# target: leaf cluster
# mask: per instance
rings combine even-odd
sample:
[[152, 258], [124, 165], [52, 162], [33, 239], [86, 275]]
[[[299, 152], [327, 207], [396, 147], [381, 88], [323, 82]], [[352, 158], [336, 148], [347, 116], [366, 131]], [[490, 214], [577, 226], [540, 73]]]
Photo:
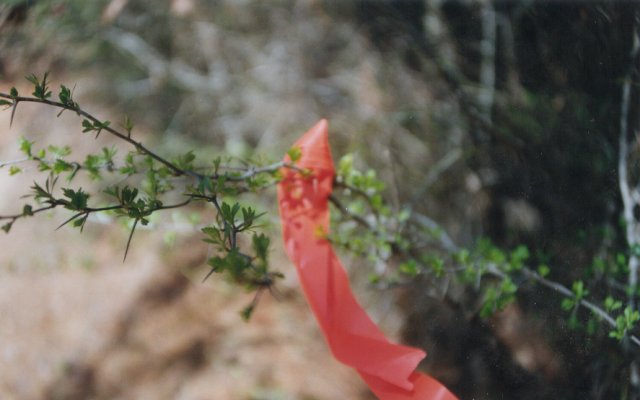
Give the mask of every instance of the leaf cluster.
[[[518, 300], [518, 293], [524, 285], [539, 284], [560, 294], [560, 308], [569, 312], [568, 325], [575, 328], [585, 328], [591, 335], [602, 331], [609, 337], [621, 340], [631, 338], [635, 344], [640, 345], [640, 340], [635, 336], [639, 314], [633, 306], [622, 307], [622, 302], [612, 294], [608, 294], [602, 305], [592, 299], [593, 293], [588, 287], [596, 282], [576, 281], [568, 288], [560, 283], [549, 280], [552, 270], [544, 256], [534, 258], [526, 245], [519, 245], [509, 251], [494, 245], [488, 238], [481, 238], [472, 247], [460, 247], [454, 244], [438, 224], [426, 217], [405, 209], [392, 213], [382, 194], [385, 185], [376, 181], [374, 172], [359, 172], [355, 170], [353, 156], [347, 155], [340, 160], [336, 188], [340, 190], [341, 198], [332, 199], [338, 213], [331, 239], [348, 251], [375, 259], [378, 266], [383, 260], [385, 267], [370, 275], [370, 282], [379, 287], [391, 287], [410, 284], [416, 280], [426, 280], [433, 288], [443, 288], [441, 295], [445, 296], [452, 282], [476, 293], [477, 302], [476, 313], [483, 318], [488, 318]], [[628, 257], [623, 253], [618, 253], [611, 259], [596, 258], [593, 265], [586, 270], [586, 274], [611, 277], [628, 273]], [[590, 310], [592, 318], [583, 326], [577, 314], [583, 309]], [[609, 330], [596, 328], [607, 325]]]
[[[8, 164], [10, 175], [19, 175], [24, 169], [23, 164], [34, 164], [46, 177], [42, 183], [35, 181], [28, 196], [36, 203], [25, 203], [16, 214], [0, 216], [3, 231], [8, 232], [16, 221], [59, 207], [72, 214], [59, 227], [69, 224], [82, 230], [92, 214], [107, 213], [129, 221], [130, 232], [124, 253], [126, 258], [137, 224], [147, 225], [158, 211], [185, 207], [198, 202], [211, 206], [216, 214], [215, 223], [203, 228], [204, 241], [213, 246], [215, 254], [207, 260], [210, 270], [204, 279], [215, 273], [255, 293], [254, 299], [241, 313], [249, 319], [263, 291], [270, 290], [280, 274], [269, 269], [269, 239], [258, 222], [264, 214], [237, 201], [244, 192], [257, 192], [273, 185], [280, 179], [280, 168], [294, 167], [302, 155], [298, 147], [288, 151], [289, 163], [224, 165], [220, 156], [203, 162], [194, 150], [164, 158], [133, 138], [134, 124], [127, 116], [120, 131], [108, 120], [100, 119], [82, 109], [67, 86], [61, 85], [55, 102], [46, 73], [41, 79], [34, 75], [26, 77], [33, 85], [32, 97], [22, 97], [14, 87], [7, 93], [0, 92], [0, 104], [11, 109], [12, 119], [20, 102], [33, 102], [75, 112], [81, 120], [80, 129], [85, 133], [95, 133], [95, 139], [105, 132], [132, 146], [131, 150], [120, 156], [114, 147], [106, 147], [80, 160], [74, 160], [71, 147], [50, 144], [38, 149], [35, 142], [23, 137], [18, 143], [25, 159], [0, 163], [0, 168]], [[447, 290], [444, 282], [454, 282], [477, 293], [478, 303], [476, 311], [480, 317], [489, 317], [517, 299], [518, 292], [525, 283], [537, 283], [561, 294], [560, 308], [570, 312], [569, 324], [578, 326], [577, 311], [583, 308], [590, 310], [599, 321], [610, 326], [609, 337], [621, 340], [629, 337], [640, 346], [640, 339], [633, 335], [640, 317], [634, 306], [623, 306], [615, 293], [604, 293], [602, 305], [590, 298], [603, 292], [589, 280], [576, 280], [570, 288], [549, 279], [553, 271], [545, 260], [535, 263], [528, 248], [522, 245], [510, 250], [501, 249], [485, 238], [468, 248], [457, 246], [437, 223], [408, 209], [393, 211], [384, 197], [385, 186], [373, 169], [363, 172], [354, 167], [354, 156], [347, 154], [339, 161], [334, 194], [329, 198], [334, 207], [334, 229], [328, 239], [347, 250], [369, 258], [384, 266], [371, 275], [371, 283], [384, 287], [408, 284], [420, 278]], [[585, 270], [588, 278], [627, 273], [628, 257], [640, 252], [633, 248], [612, 257], [598, 258]], [[74, 184], [79, 173], [84, 173], [95, 182], [113, 181], [97, 192]], [[57, 184], [63, 174], [67, 185], [58, 189]]]
[[[218, 211], [215, 224], [202, 228], [202, 231], [205, 235], [204, 241], [213, 245], [218, 254], [208, 259], [208, 264], [211, 268], [205, 280], [213, 273], [222, 274], [233, 283], [251, 291], [256, 291], [256, 295], [251, 303], [243, 309], [242, 316], [246, 319], [250, 318], [260, 296], [265, 289], [271, 290], [276, 280], [284, 276], [280, 273], [270, 271], [268, 259], [269, 254], [270, 238], [262, 232], [258, 233], [254, 231], [259, 227], [256, 222], [264, 213], [258, 214], [254, 208], [248, 207], [243, 207], [237, 202], [230, 204], [223, 201], [220, 205], [215, 197], [210, 199]], [[242, 247], [238, 236], [243, 233], [251, 233], [251, 243]]]
[[[132, 149], [120, 157], [115, 147], [104, 147], [99, 151], [74, 160], [71, 147], [51, 144], [39, 148], [33, 140], [21, 137], [18, 145], [25, 158], [0, 164], [0, 168], [8, 164], [10, 175], [18, 175], [33, 166], [45, 176], [44, 180], [34, 182], [28, 195], [34, 203], [23, 204], [21, 212], [9, 215], [0, 215], [3, 230], [8, 233], [17, 220], [56, 208], [72, 213], [58, 228], [69, 224], [82, 230], [92, 214], [104, 213], [127, 221], [130, 231], [124, 252], [125, 260], [138, 225], [148, 225], [158, 211], [185, 207], [197, 202], [211, 204], [216, 214], [216, 223], [202, 229], [205, 241], [213, 245], [217, 255], [207, 260], [211, 270], [205, 279], [215, 271], [236, 284], [256, 293], [253, 302], [241, 312], [246, 319], [250, 317], [262, 292], [266, 289], [270, 290], [281, 274], [270, 270], [268, 260], [270, 241], [258, 221], [265, 213], [258, 213], [255, 208], [241, 205], [235, 198], [247, 191], [257, 192], [276, 183], [283, 163], [264, 165], [245, 164], [241, 167], [222, 165], [222, 157], [216, 157], [208, 163], [200, 161], [193, 150], [169, 158], [154, 152], [133, 137], [134, 124], [127, 116], [124, 120], [121, 131], [108, 120], [100, 119], [85, 111], [73, 97], [73, 91], [64, 85], [59, 86], [58, 101], [54, 100], [47, 73], [41, 79], [32, 74], [26, 78], [33, 86], [32, 97], [22, 97], [14, 87], [7, 93], [0, 93], [0, 104], [12, 109], [12, 118], [20, 102], [33, 102], [75, 112], [80, 117], [82, 133], [95, 133], [95, 139], [105, 132], [131, 145]], [[85, 188], [75, 182], [81, 173], [97, 184], [103, 184], [102, 189]], [[67, 184], [59, 188], [58, 183], [62, 176]], [[226, 198], [219, 204], [218, 198]], [[245, 235], [250, 241], [243, 240]]]

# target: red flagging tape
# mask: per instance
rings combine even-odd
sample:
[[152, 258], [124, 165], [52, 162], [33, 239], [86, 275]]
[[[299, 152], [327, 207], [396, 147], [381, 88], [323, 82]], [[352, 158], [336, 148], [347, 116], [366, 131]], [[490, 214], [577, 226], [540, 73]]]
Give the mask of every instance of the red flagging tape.
[[[436, 400], [458, 400], [444, 386], [432, 377], [415, 371], [416, 366], [426, 355], [421, 349], [391, 343], [358, 303], [351, 290], [347, 275], [326, 237], [329, 230], [329, 213], [328, 198], [332, 191], [332, 183], [335, 172], [328, 141], [328, 122], [322, 119], [293, 145], [301, 150], [301, 157], [296, 163], [298, 169], [284, 168], [282, 181], [278, 184], [278, 195], [285, 249], [296, 267], [303, 290], [334, 356], [343, 363], [355, 368], [374, 393], [382, 400], [408, 400], [413, 399]], [[287, 155], [285, 161], [291, 161]]]

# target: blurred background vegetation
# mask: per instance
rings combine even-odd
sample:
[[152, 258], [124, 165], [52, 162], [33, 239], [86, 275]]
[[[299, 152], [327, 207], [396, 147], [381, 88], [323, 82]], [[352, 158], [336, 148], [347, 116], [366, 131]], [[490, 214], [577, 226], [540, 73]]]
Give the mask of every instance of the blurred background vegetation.
[[[640, 9], [636, 1], [601, 2], [394, 0], [164, 0], [5, 0], [0, 6], [0, 81], [7, 87], [29, 74], [47, 72], [70, 87], [75, 83], [85, 96], [116, 115], [127, 114], [148, 133], [146, 141], [166, 152], [210, 145], [232, 156], [279, 158], [299, 134], [321, 117], [329, 118], [334, 156], [354, 153], [359, 166], [374, 169], [386, 186], [386, 201], [399, 208], [405, 207], [435, 220], [458, 245], [472, 248], [486, 238], [505, 251], [525, 244], [532, 266], [549, 265], [549, 278], [568, 287], [576, 280], [584, 280], [597, 300], [610, 295], [627, 300], [627, 263], [632, 254], [625, 236], [618, 172], [622, 85], [631, 69], [633, 80], [629, 123], [633, 131], [638, 125], [637, 60], [630, 57]], [[515, 303], [487, 319], [479, 316], [477, 287], [468, 283], [442, 296], [425, 279], [397, 291], [380, 290], [371, 296], [395, 296], [401, 307], [405, 341], [430, 350], [425, 367], [463, 398], [489, 399], [500, 398], [630, 399], [639, 397], [638, 347], [617, 341], [587, 312], [580, 311], [572, 318], [560, 307], [561, 297], [548, 290], [520, 281]], [[637, 148], [631, 149], [630, 174], [637, 178]]]

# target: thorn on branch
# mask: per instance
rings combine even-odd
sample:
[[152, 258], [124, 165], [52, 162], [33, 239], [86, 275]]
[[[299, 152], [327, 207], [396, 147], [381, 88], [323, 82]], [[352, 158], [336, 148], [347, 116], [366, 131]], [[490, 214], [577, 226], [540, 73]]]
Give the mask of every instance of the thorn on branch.
[[14, 118], [18, 103], [18, 101], [16, 100], [14, 100], [11, 114], [10, 119], [10, 127], [11, 129]]
[[137, 217], [134, 221], [133, 225], [128, 238], [127, 242], [123, 259], [123, 262], [125, 262], [130, 246], [134, 232], [138, 223], [140, 219], [138, 218]]

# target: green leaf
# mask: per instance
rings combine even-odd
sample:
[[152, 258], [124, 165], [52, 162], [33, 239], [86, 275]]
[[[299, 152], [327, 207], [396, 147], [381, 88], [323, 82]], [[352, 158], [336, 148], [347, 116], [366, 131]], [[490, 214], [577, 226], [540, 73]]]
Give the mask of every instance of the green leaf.
[[240, 314], [243, 320], [246, 321], [250, 320], [251, 317], [255, 309], [255, 305], [252, 301], [252, 303], [243, 308]]
[[298, 161], [301, 157], [302, 155], [302, 151], [300, 147], [293, 147], [288, 150], [287, 154], [292, 162], [294, 163]]
[[122, 190], [120, 194], [120, 200], [123, 205], [130, 206], [134, 201], [136, 199], [139, 192], [137, 188], [131, 188], [127, 186], [125, 186]]
[[134, 174], [138, 171], [137, 170], [134, 166], [124, 166], [126, 167], [121, 167], [118, 171], [120, 174], [129, 176]]
[[[73, 100], [73, 95], [71, 90], [65, 86], [61, 84], [61, 89], [59, 95], [59, 101], [67, 107], [73, 109], [78, 109], [79, 107], [77, 103]], [[63, 110], [57, 115], [59, 116], [64, 110]]]
[[372, 273], [368, 275], [368, 282], [371, 284], [375, 284], [373, 285], [380, 283], [382, 279], [382, 276], [376, 273]]
[[216, 181], [216, 185], [215, 190], [219, 192], [224, 192], [225, 190], [225, 185], [228, 178], [226, 175], [219, 175]]
[[68, 188], [63, 188], [62, 190], [65, 197], [69, 199], [68, 203], [64, 207], [71, 210], [81, 211], [87, 209], [87, 202], [90, 195], [84, 192], [82, 188], [81, 188], [76, 191], [72, 189]]
[[576, 303], [575, 299], [569, 298], [564, 298], [563, 300], [562, 298], [561, 306], [563, 310], [568, 311], [572, 310], [576, 305]]
[[627, 329], [632, 329], [635, 322], [639, 321], [640, 319], [640, 314], [637, 310], [633, 310], [631, 307], [627, 306], [624, 310], [624, 316]]
[[221, 233], [219, 229], [213, 226], [208, 226], [201, 229], [201, 230], [206, 236], [207, 237], [202, 240], [208, 243], [210, 243], [218, 245], [222, 245], [223, 243], [223, 238]]
[[23, 207], [22, 215], [25, 216], [34, 216], [32, 206], [28, 204], [25, 204]]
[[125, 157], [124, 161], [125, 165], [118, 170], [119, 173], [125, 175], [132, 175], [136, 173], [137, 169], [135, 165], [135, 153], [133, 152], [129, 152]]
[[412, 277], [416, 276], [418, 274], [419, 270], [417, 262], [413, 259], [411, 259], [399, 265], [399, 271], [404, 274], [408, 275]]
[[211, 193], [213, 190], [213, 186], [211, 180], [208, 176], [206, 176], [199, 179], [198, 184], [197, 191], [202, 194]]
[[516, 293], [518, 288], [516, 284], [509, 278], [505, 278], [502, 282], [500, 287], [502, 292], [508, 294], [512, 294]]
[[523, 268], [524, 262], [528, 259], [530, 255], [529, 251], [527, 247], [523, 245], [519, 245], [518, 247], [511, 252], [510, 257], [509, 263], [512, 270], [519, 270]]
[[429, 263], [430, 266], [434, 272], [436, 277], [441, 277], [444, 273], [444, 261], [442, 258], [434, 256], [435, 257], [431, 257], [431, 259]]
[[61, 159], [56, 159], [53, 165], [52, 170], [54, 174], [59, 174], [63, 172], [69, 171], [74, 169], [73, 165]]
[[458, 263], [464, 265], [468, 264], [470, 261], [470, 253], [468, 249], [463, 249], [454, 254], [454, 260]]
[[624, 331], [616, 330], [609, 332], [609, 337], [614, 338], [618, 340], [620, 340], [624, 339]]
[[411, 212], [409, 209], [405, 208], [401, 210], [400, 211], [397, 216], [398, 221], [401, 223], [405, 222], [409, 220], [411, 216]]
[[192, 150], [191, 150], [186, 153], [178, 157], [174, 161], [177, 167], [183, 170], [194, 170], [193, 163], [196, 157]]
[[111, 122], [109, 121], [104, 121], [102, 122], [98, 122], [94, 123], [94, 126], [97, 128], [98, 132], [101, 130], [106, 128], [110, 126]]
[[480, 310], [480, 316], [483, 318], [489, 317], [495, 313], [496, 309], [496, 304], [498, 293], [495, 287], [489, 286], [485, 291], [483, 302], [482, 306]]
[[605, 309], [607, 312], [611, 312], [616, 310], [622, 307], [622, 302], [614, 299], [610, 296], [609, 296], [605, 299], [604, 304]]
[[9, 167], [9, 175], [12, 176], [17, 174], [23, 171], [22, 170], [20, 167], [13, 165]]
[[50, 164], [45, 160], [40, 160], [38, 166], [38, 170], [41, 171], [41, 172], [50, 170], [51, 168]]
[[94, 127], [90, 120], [84, 119], [82, 122], [83, 131], [82, 132], [84, 133], [89, 132], [94, 130]]
[[108, 128], [110, 125], [110, 121], [106, 121], [102, 122], [98, 121], [93, 121], [86, 119], [84, 119], [82, 123], [83, 130], [81, 131], [84, 133], [94, 131], [96, 132], [96, 138], [98, 137], [102, 130]]
[[572, 286], [572, 291], [574, 294], [575, 298], [577, 302], [582, 299], [589, 294], [589, 292], [585, 287], [583, 282], [581, 281], [575, 281]]
[[125, 116], [124, 122], [123, 125], [124, 128], [127, 132], [127, 136], [130, 137], [131, 135], [131, 133], [134, 127], [134, 125], [133, 123], [128, 116]]
[[37, 85], [39, 84], [39, 80], [38, 79], [35, 75], [36, 74], [32, 74], [30, 75], [25, 77], [26, 80], [35, 85]]
[[232, 248], [221, 256], [212, 257], [208, 260], [208, 264], [212, 267], [215, 272], [224, 273], [233, 283], [246, 283], [245, 279], [246, 277], [246, 272], [252, 265], [249, 258], [238, 250], [238, 248]]
[[14, 103], [11, 101], [3, 99], [0, 99], [0, 106], [9, 106], [7, 107], [13, 106]]
[[243, 222], [243, 226], [246, 230], [247, 229], [252, 225], [254, 217], [255, 217], [255, 210], [249, 207], [246, 208], [244, 207], [241, 208]]
[[89, 174], [92, 179], [96, 179], [100, 177], [100, 170], [101, 162], [100, 157], [93, 154], [87, 154], [84, 164], [84, 168], [87, 170]]
[[497, 265], [502, 265], [506, 260], [506, 256], [504, 252], [496, 247], [492, 247], [494, 248], [491, 248], [487, 255], [488, 260], [496, 264]]
[[31, 188], [33, 193], [34, 198], [37, 200], [48, 198], [51, 196], [48, 192], [48, 191], [41, 187], [38, 183], [34, 182], [34, 184]]
[[51, 155], [56, 158], [60, 158], [65, 157], [71, 154], [71, 150], [70, 146], [66, 146], [60, 147], [52, 145], [50, 145], [47, 147]]
[[82, 229], [84, 226], [88, 218], [89, 213], [86, 214], [84, 214], [84, 216], [78, 219], [74, 220], [73, 225], [74, 227], [78, 227]]
[[627, 333], [634, 328], [635, 324], [640, 318], [640, 314], [637, 310], [633, 310], [631, 307], [627, 306], [624, 310], [622, 315], [619, 315], [616, 319], [616, 326], [614, 330], [609, 333], [609, 337], [615, 338], [619, 340], [623, 340]]
[[543, 264], [538, 266], [537, 271], [540, 276], [544, 278], [545, 277], [549, 275], [550, 271], [550, 270], [549, 266]]
[[5, 233], [9, 233], [10, 230], [12, 226], [13, 222], [8, 222], [3, 225], [2, 226], [0, 229], [2, 229]]
[[61, 89], [59, 94], [59, 98], [60, 102], [66, 105], [71, 99], [71, 93], [70, 89], [63, 85], [61, 85]]
[[223, 202], [221, 206], [222, 215], [224, 220], [233, 225], [235, 221], [237, 214], [240, 209], [240, 204], [236, 202], [231, 207], [228, 203], [224, 202]]
[[32, 147], [34, 143], [34, 142], [28, 140], [24, 137], [21, 137], [19, 143], [20, 151], [26, 155], [26, 156], [31, 157], [32, 155]]
[[268, 257], [268, 253], [270, 242], [270, 238], [262, 233], [260, 234], [253, 234], [252, 239], [253, 248], [255, 252], [258, 259], [262, 260], [265, 265]]
[[51, 97], [52, 92], [48, 90], [48, 84], [47, 80], [48, 76], [48, 73], [45, 73], [41, 82], [33, 73], [25, 78], [34, 85], [34, 90], [32, 94], [33, 96], [42, 100], [45, 100]]
[[14, 87], [13, 86], [10, 90], [10, 96], [13, 98], [15, 98], [19, 96], [17, 89]]

